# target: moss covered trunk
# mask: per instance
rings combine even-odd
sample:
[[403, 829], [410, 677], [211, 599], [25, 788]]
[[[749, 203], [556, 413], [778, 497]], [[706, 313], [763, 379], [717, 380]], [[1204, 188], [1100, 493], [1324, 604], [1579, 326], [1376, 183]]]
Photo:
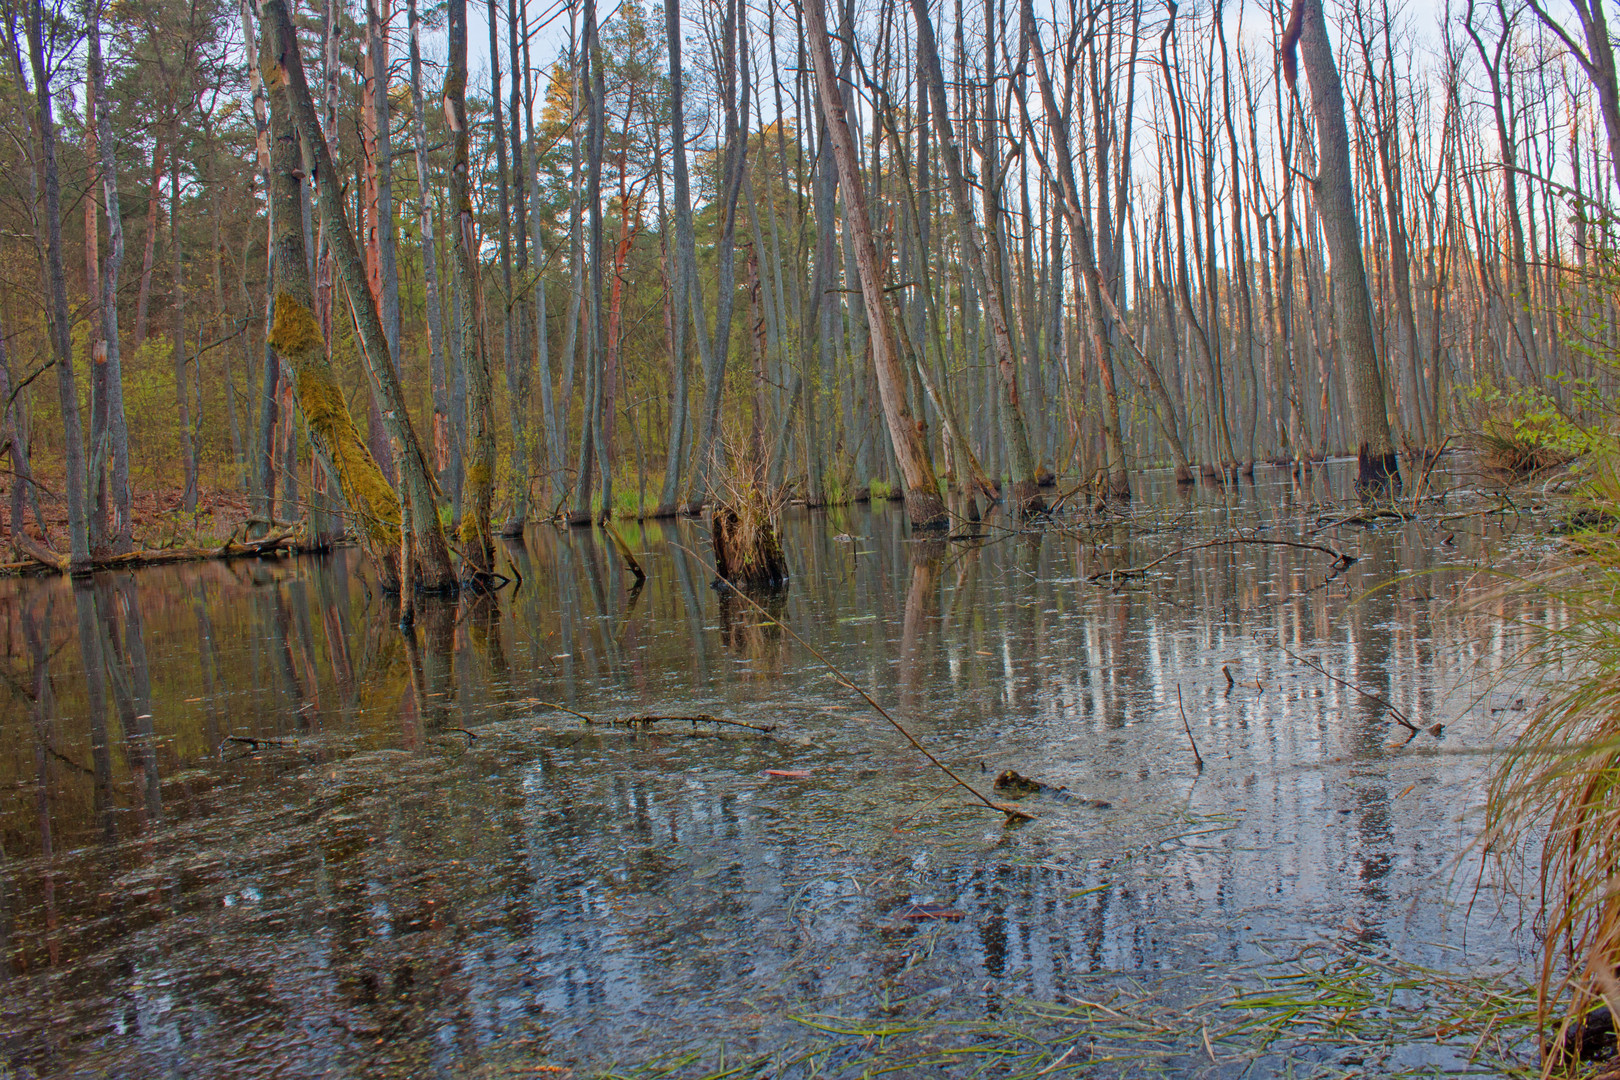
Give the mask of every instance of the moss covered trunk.
[[292, 370], [292, 376], [314, 450], [337, 478], [351, 512], [361, 546], [383, 581], [397, 582], [400, 529], [400, 503], [356, 427], [330, 361], [327, 344], [315, 315], [300, 204], [301, 156], [285, 69], [278, 46], [282, 39], [268, 24], [261, 38], [261, 69], [270, 92], [271, 163], [269, 192], [274, 263], [277, 283], [267, 341]]
[[[262, 67], [273, 96], [279, 95], [301, 141], [315, 161], [319, 212], [350, 304], [372, 386], [382, 410], [382, 418], [396, 456], [402, 490], [411, 503], [412, 568], [415, 587], [433, 592], [455, 592], [457, 580], [437, 512], [436, 487], [429, 466], [410, 420], [383, 326], [367, 289], [365, 267], [345, 212], [342, 178], [334, 168], [315, 113], [285, 0], [265, 0], [260, 10], [266, 54]], [[290, 151], [297, 155], [298, 143], [294, 141]]]

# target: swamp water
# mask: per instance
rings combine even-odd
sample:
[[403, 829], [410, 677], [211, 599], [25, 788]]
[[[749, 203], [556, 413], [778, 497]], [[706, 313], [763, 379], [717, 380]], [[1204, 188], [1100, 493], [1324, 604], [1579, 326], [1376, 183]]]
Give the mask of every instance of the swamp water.
[[[1525, 703], [1492, 677], [1510, 663], [1518, 639], [1471, 599], [1498, 583], [1479, 568], [1530, 563], [1549, 546], [1529, 523], [1456, 498], [1418, 522], [1324, 529], [1313, 537], [1359, 558], [1329, 580], [1331, 555], [1283, 545], [1206, 546], [1109, 585], [1087, 579], [1223, 536], [1299, 539], [1337, 515], [1350, 475], [1338, 464], [1304, 481], [1263, 469], [1254, 483], [1177, 492], [1156, 473], [1141, 485], [1130, 525], [1013, 534], [992, 524], [978, 542], [911, 542], [899, 505], [786, 515], [783, 540], [794, 580], [774, 611], [894, 712], [931, 750], [985, 790], [1008, 767], [1079, 797], [1023, 799], [1038, 820], [1014, 826], [965, 798], [799, 645], [708, 582], [706, 533], [693, 521], [620, 527], [649, 575], [638, 589], [601, 532], [536, 528], [506, 551], [523, 582], [491, 599], [422, 607], [410, 639], [355, 554], [163, 567], [93, 579], [0, 582], [0, 1076], [217, 1076], [864, 1075], [1386, 1075], [1398, 1070], [1493, 1073], [1484, 1036], [1453, 1019], [1470, 993], [1489, 1004], [1492, 984], [1412, 977], [1413, 965], [1522, 980], [1538, 955], [1525, 910], [1498, 892], [1471, 852], [1499, 730]], [[1427, 731], [1411, 739], [1379, 704], [1288, 657], [1289, 651], [1385, 698]], [[775, 731], [672, 720], [625, 728], [605, 721], [647, 715], [722, 717]]]

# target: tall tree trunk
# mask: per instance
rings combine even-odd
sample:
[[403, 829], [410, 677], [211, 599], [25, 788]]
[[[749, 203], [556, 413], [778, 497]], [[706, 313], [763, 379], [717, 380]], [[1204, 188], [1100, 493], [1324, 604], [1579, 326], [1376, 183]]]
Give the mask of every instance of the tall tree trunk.
[[[106, 448], [97, 447], [94, 452], [111, 466], [105, 489], [107, 504], [103, 511], [105, 524], [104, 543], [107, 554], [122, 554], [133, 548], [128, 428], [124, 405], [117, 296], [125, 247], [117, 183], [116, 148], [109, 111], [103, 107], [96, 112], [97, 146], [104, 207], [108, 228], [108, 246], [98, 279], [100, 298], [97, 308], [101, 324], [101, 348], [93, 359], [102, 369], [99, 381], [103, 389]], [[97, 101], [105, 101], [105, 78], [100, 39], [100, 8], [87, 14], [89, 78]]]
[[913, 416], [907, 401], [907, 379], [898, 357], [897, 340], [873, 237], [854, 141], [847, 122], [842, 93], [835, 76], [830, 41], [821, 0], [810, 0], [804, 5], [809, 48], [820, 103], [845, 196], [846, 219], [850, 222], [856, 245], [856, 261], [867, 318], [871, 328], [873, 361], [882, 405], [905, 488], [908, 517], [915, 529], [943, 529], [949, 522], [925, 441], [925, 426]]
[[[261, 367], [260, 411], [249, 455], [249, 537], [269, 531], [274, 515], [274, 460], [273, 436], [277, 418], [276, 386], [279, 380], [279, 360], [268, 340], [268, 332], [273, 313], [275, 274], [273, 237], [267, 236], [264, 311], [267, 339], [264, 346]], [[251, 0], [241, 0], [241, 16], [257, 138], [257, 178], [266, 192], [270, 190], [271, 166], [268, 98], [262, 75]], [[248, 363], [248, 376], [251, 384], [252, 364]], [[244, 358], [249, 358], [244, 343]]]
[[[105, 357], [106, 350], [104, 321], [101, 316], [99, 231], [97, 217], [96, 182], [101, 165], [99, 147], [99, 100], [95, 78], [87, 70], [85, 92], [85, 143], [87, 174], [83, 213], [85, 253], [87, 340], [87, 368], [89, 372], [91, 414], [89, 444], [89, 543], [92, 555], [99, 558], [111, 553], [108, 541], [109, 513], [105, 455], [108, 442], [107, 430], [108, 424]], [[86, 5], [87, 23], [100, 17]], [[99, 26], [88, 31], [95, 36], [99, 54]]]
[[[1003, 406], [1008, 414], [1015, 503], [1023, 513], [1037, 512], [1045, 506], [1035, 478], [1035, 465], [1019, 403], [1016, 365], [1001, 277], [1000, 251], [993, 214], [987, 215], [982, 244], [973, 218], [972, 199], [946, 99], [941, 63], [926, 0], [910, 0], [917, 29], [918, 74], [927, 81], [931, 102], [930, 117], [941, 146], [961, 248], [989, 319]], [[1000, 136], [987, 129], [986, 143]], [[986, 201], [987, 208], [996, 206], [993, 196]], [[986, 163], [987, 183], [996, 184], [988, 179], [992, 167]]]
[[1285, 68], [1291, 83], [1294, 75], [1293, 48], [1296, 40], [1301, 48], [1310, 85], [1319, 143], [1317, 205], [1332, 264], [1335, 318], [1345, 360], [1353, 434], [1358, 456], [1357, 490], [1367, 495], [1398, 494], [1402, 483], [1388, 420], [1385, 397], [1373, 338], [1371, 302], [1367, 284], [1349, 155], [1342, 89], [1319, 0], [1294, 0], [1289, 30], [1285, 37]]
[[[269, 29], [275, 36], [271, 58], [275, 75], [283, 84], [276, 89], [286, 97], [305, 150], [315, 156], [321, 216], [347, 293], [373, 390], [378, 394], [400, 472], [403, 497], [411, 499], [412, 563], [416, 588], [436, 592], [455, 592], [457, 583], [436, 510], [433, 479], [405, 405], [397, 377], [390, 363], [386, 337], [375, 309], [368, 303], [364, 265], [345, 216], [341, 180], [335, 172], [315, 115], [285, 0], [265, 0], [262, 10]], [[360, 512], [351, 500], [351, 512]]]
[[438, 259], [435, 232], [435, 217], [430, 195], [430, 176], [426, 138], [425, 108], [421, 82], [420, 23], [416, 0], [408, 0], [410, 87], [413, 108], [412, 135], [418, 194], [418, 220], [420, 232], [433, 411], [431, 434], [434, 472], [442, 479], [448, 467], [450, 451], [449, 408], [449, 388], [446, 376]]
[[[655, 516], [668, 517], [678, 513], [677, 503], [686, 463], [686, 450], [689, 439], [689, 367], [686, 336], [691, 317], [687, 291], [692, 287], [687, 275], [687, 265], [682, 253], [682, 206], [686, 212], [685, 233], [690, 234], [690, 200], [685, 152], [684, 75], [681, 59], [681, 27], [680, 0], [665, 0], [664, 7], [669, 89], [670, 136], [674, 173], [678, 194], [672, 227], [666, 234], [666, 262], [670, 284], [669, 340], [672, 371], [671, 410], [666, 449], [665, 475]], [[657, 162], [660, 179], [660, 199], [663, 191], [661, 179], [663, 162]]]
[[70, 340], [70, 324], [66, 293], [62, 232], [60, 184], [56, 147], [56, 134], [45, 48], [44, 8], [30, 5], [24, 15], [38, 111], [38, 125], [43, 173], [46, 245], [45, 260], [46, 277], [47, 323], [58, 380], [58, 388], [64, 438], [65, 489], [69, 522], [70, 561], [80, 567], [89, 562], [88, 518], [85, 495], [86, 467], [82, 426]]
[[181, 508], [188, 514], [195, 512], [198, 500], [197, 456], [193, 436], [186, 381], [188, 360], [186, 342], [184, 261], [178, 223], [180, 215], [180, 179], [177, 159], [170, 171], [170, 211], [169, 220], [172, 294], [170, 299], [172, 326], [172, 357], [180, 435], [180, 452], [183, 460], [184, 482]]
[[443, 90], [445, 113], [452, 139], [450, 198], [455, 220], [456, 273], [461, 287], [461, 362], [467, 378], [467, 452], [460, 537], [465, 561], [476, 574], [488, 575], [494, 572], [494, 544], [491, 522], [494, 474], [494, 421], [487, 356], [482, 333], [483, 293], [478, 277], [476, 236], [470, 186], [469, 139], [465, 99], [467, 75], [467, 0], [448, 0], [449, 58]]
[[[365, 184], [363, 240], [370, 295], [377, 308], [387, 346], [387, 362], [399, 378], [400, 303], [393, 222], [391, 122], [388, 91], [389, 81], [388, 29], [391, 15], [389, 0], [366, 0], [367, 41], [361, 123]], [[392, 482], [398, 477], [388, 424], [382, 414], [385, 407], [373, 391], [368, 423], [372, 453]]]
[[288, 71], [296, 56], [289, 61], [285, 46], [297, 47], [289, 25], [283, 33], [275, 15], [285, 18], [284, 0], [267, 0], [262, 7], [261, 70], [271, 96], [271, 137], [270, 210], [276, 282], [272, 323], [266, 336], [278, 355], [287, 361], [297, 385], [297, 397], [315, 452], [329, 465], [344, 494], [362, 547], [386, 589], [399, 580], [400, 502], [355, 425], [330, 360], [328, 347], [316, 317], [298, 190], [304, 174]]
[[147, 317], [155, 259], [155, 243], [158, 225], [158, 214], [162, 199], [162, 181], [167, 147], [160, 132], [153, 147], [152, 176], [148, 191], [143, 261], [138, 290], [132, 345], [138, 351], [144, 343], [147, 331]]
[[[512, 429], [511, 478], [512, 512], [500, 530], [504, 536], [521, 536], [528, 516], [530, 477], [528, 423], [532, 361], [529, 333], [527, 290], [515, 288], [509, 274], [506, 283], [507, 301], [511, 308], [515, 342], [508, 352], [506, 375]], [[526, 186], [523, 150], [523, 124], [520, 115], [528, 72], [519, 50], [519, 0], [508, 0], [510, 77], [509, 123], [515, 235], [516, 281], [522, 284], [529, 267]], [[507, 273], [503, 257], [503, 275]]]

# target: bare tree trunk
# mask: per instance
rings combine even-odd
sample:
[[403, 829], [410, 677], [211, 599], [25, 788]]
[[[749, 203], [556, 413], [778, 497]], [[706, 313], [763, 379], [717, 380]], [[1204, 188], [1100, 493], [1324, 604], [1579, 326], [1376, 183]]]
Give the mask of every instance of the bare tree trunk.
[[899, 361], [897, 341], [873, 238], [855, 145], [847, 123], [842, 93], [836, 81], [822, 0], [810, 0], [804, 5], [810, 54], [820, 103], [845, 196], [846, 215], [855, 239], [857, 265], [867, 317], [872, 330], [873, 361], [882, 405], [905, 486], [908, 516], [915, 529], [942, 529], [949, 521], [924, 436], [925, 426], [913, 417], [906, 399], [906, 375]]
[[[529, 336], [528, 305], [524, 288], [514, 288], [503, 254], [503, 273], [506, 277], [505, 290], [517, 340], [508, 348], [506, 375], [512, 429], [511, 476], [512, 512], [500, 530], [503, 536], [521, 537], [529, 512], [529, 490], [530, 480], [528, 422], [530, 406], [530, 373], [532, 366]], [[519, 0], [509, 0], [510, 113], [511, 175], [513, 184], [512, 205], [515, 217], [516, 279], [521, 284], [529, 268], [523, 134], [520, 110], [524, 102], [523, 87], [528, 74], [519, 52]], [[491, 8], [491, 27], [496, 22]]]
[[158, 225], [158, 212], [162, 199], [162, 181], [167, 147], [160, 132], [156, 137], [153, 154], [152, 177], [148, 191], [146, 225], [143, 260], [138, 292], [132, 343], [137, 352], [144, 343], [147, 330], [147, 316], [155, 258], [155, 242]]
[[453, 144], [450, 184], [451, 203], [455, 217], [456, 273], [461, 286], [461, 359], [468, 385], [467, 418], [468, 441], [461, 526], [462, 556], [475, 573], [486, 575], [494, 572], [494, 541], [491, 527], [494, 459], [494, 421], [487, 356], [482, 335], [483, 292], [478, 278], [477, 251], [469, 172], [469, 138], [465, 100], [467, 73], [467, 0], [449, 0], [449, 59], [443, 91], [446, 116]]
[[180, 433], [180, 449], [184, 470], [184, 486], [182, 496], [182, 508], [187, 514], [196, 512], [198, 497], [197, 457], [193, 438], [186, 383], [187, 355], [186, 343], [184, 262], [178, 224], [180, 213], [180, 179], [177, 159], [170, 171], [170, 210], [169, 221], [172, 291], [171, 299], [172, 337], [172, 355]]
[[[683, 237], [690, 239], [690, 200], [685, 151], [684, 74], [681, 59], [680, 0], [664, 0], [666, 46], [668, 55], [670, 135], [676, 191], [676, 203], [673, 236], [666, 232], [666, 259], [670, 281], [670, 351], [672, 367], [671, 412], [667, 442], [665, 475], [655, 517], [675, 516], [685, 467], [690, 422], [689, 375], [686, 334], [692, 318], [688, 295], [693, 285], [687, 275], [687, 262], [683, 255]], [[659, 160], [660, 194], [663, 162]]]
[[[89, 544], [93, 557], [102, 557], [109, 553], [108, 536], [109, 514], [105, 456], [108, 427], [104, 324], [101, 314], [99, 233], [95, 192], [97, 176], [101, 167], [99, 147], [99, 100], [95, 78], [87, 71], [85, 91], [85, 143], [87, 174], [83, 212], [85, 264], [88, 372], [90, 379], [90, 421], [88, 481], [89, 489]], [[99, 54], [99, 26], [88, 31], [95, 36]], [[87, 6], [87, 23], [99, 14], [89, 11]]]
[[[263, 351], [260, 413], [249, 453], [249, 537], [267, 532], [274, 517], [274, 462], [273, 437], [277, 415], [275, 388], [279, 378], [279, 360], [267, 339], [273, 310], [275, 275], [273, 238], [268, 238], [265, 282], [264, 311], [267, 338]], [[269, 190], [271, 172], [268, 99], [262, 76], [251, 0], [241, 0], [241, 20], [248, 62], [248, 69], [257, 139], [257, 178], [265, 191]], [[248, 377], [251, 383], [253, 366], [248, 362]], [[251, 358], [244, 343], [244, 359]]]
[[[944, 80], [926, 0], [911, 0], [917, 31], [918, 66], [921, 77], [927, 81], [932, 102], [930, 116], [942, 150], [961, 247], [989, 318], [1002, 391], [1002, 404], [1008, 413], [1015, 501], [1022, 513], [1038, 512], [1045, 506], [1036, 483], [1034, 460], [1020, 409], [1015, 359], [1001, 282], [1000, 250], [995, 219], [999, 181], [990, 181], [983, 246], [977, 234], [970, 194], [944, 92]], [[990, 126], [986, 128], [986, 143], [1000, 137]], [[987, 164], [987, 174], [994, 168]]]
[[408, 0], [410, 87], [413, 108], [412, 135], [418, 194], [418, 222], [420, 231], [433, 412], [431, 431], [434, 472], [442, 478], [447, 469], [450, 450], [449, 414], [449, 390], [446, 378], [439, 273], [433, 209], [430, 197], [429, 169], [426, 138], [425, 109], [421, 83], [420, 23], [416, 0]]
[[1372, 331], [1372, 315], [1355, 204], [1341, 85], [1319, 0], [1294, 0], [1289, 32], [1285, 35], [1285, 69], [1293, 82], [1293, 47], [1296, 40], [1303, 51], [1320, 149], [1316, 187], [1317, 204], [1332, 262], [1335, 316], [1346, 365], [1350, 411], [1358, 459], [1357, 490], [1367, 495], [1398, 494], [1402, 486], [1397, 457], [1389, 427], [1385, 399]]
[[24, 15], [37, 103], [45, 206], [47, 323], [58, 380], [59, 399], [64, 433], [65, 485], [69, 521], [70, 563], [81, 567], [89, 562], [88, 520], [85, 494], [86, 466], [83, 436], [70, 340], [70, 324], [66, 293], [62, 232], [60, 184], [56, 150], [56, 133], [46, 57], [44, 11], [39, 5], [30, 5]]

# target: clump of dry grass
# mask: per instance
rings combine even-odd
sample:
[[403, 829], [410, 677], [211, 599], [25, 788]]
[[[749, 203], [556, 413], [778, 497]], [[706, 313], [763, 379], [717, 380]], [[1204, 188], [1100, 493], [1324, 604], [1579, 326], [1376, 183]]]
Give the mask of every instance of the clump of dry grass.
[[1510, 480], [1525, 479], [1569, 464], [1576, 455], [1550, 441], [1549, 432], [1542, 431], [1534, 421], [1525, 417], [1487, 416], [1472, 438], [1480, 466], [1489, 473]]
[[788, 497], [769, 483], [767, 463], [753, 446], [727, 440], [727, 465], [716, 470], [712, 483], [711, 533], [717, 575], [739, 588], [775, 588], [786, 584], [789, 571], [776, 533], [776, 523]]
[[1539, 1013], [1549, 1030], [1543, 1075], [1560, 1074], [1579, 1067], [1572, 1033], [1600, 1002], [1620, 1017], [1620, 722], [1620, 538], [1588, 534], [1575, 561], [1528, 586], [1556, 604], [1560, 622], [1534, 626], [1531, 657], [1547, 693], [1491, 784], [1486, 835], [1501, 859], [1531, 855], [1533, 898], [1540, 908], [1535, 928], [1543, 946], [1537, 980]]

